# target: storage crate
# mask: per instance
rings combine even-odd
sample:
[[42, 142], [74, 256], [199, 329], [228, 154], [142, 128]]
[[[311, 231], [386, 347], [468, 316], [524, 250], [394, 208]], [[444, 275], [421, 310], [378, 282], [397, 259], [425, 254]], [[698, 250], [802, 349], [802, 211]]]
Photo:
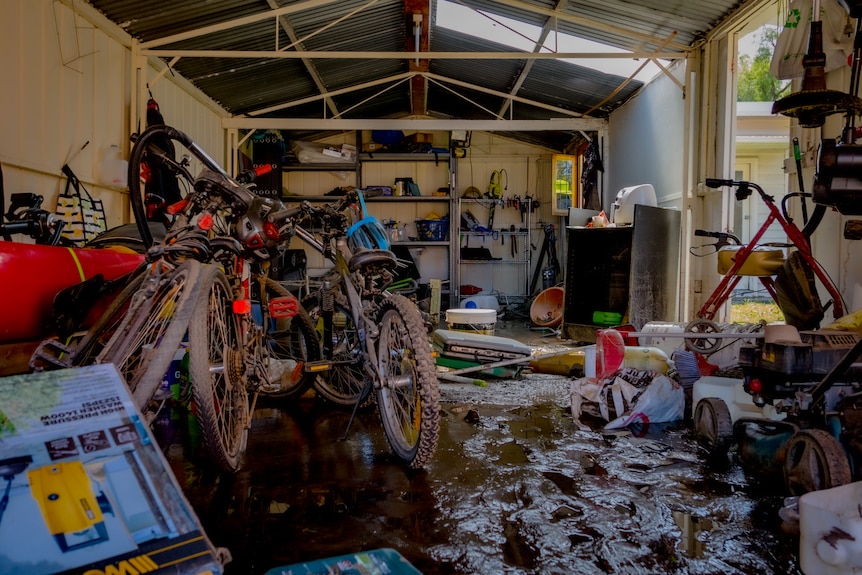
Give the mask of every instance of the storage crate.
[[415, 223], [419, 240], [430, 241], [444, 241], [447, 239], [449, 227], [449, 219], [432, 220], [416, 219]]

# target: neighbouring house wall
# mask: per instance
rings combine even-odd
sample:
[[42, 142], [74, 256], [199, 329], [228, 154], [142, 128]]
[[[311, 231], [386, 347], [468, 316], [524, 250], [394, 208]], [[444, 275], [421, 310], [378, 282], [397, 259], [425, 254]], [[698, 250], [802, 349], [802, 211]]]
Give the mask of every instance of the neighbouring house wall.
[[[129, 158], [131, 41], [124, 32], [106, 20], [93, 17], [87, 5], [81, 4], [77, 14], [64, 3], [50, 0], [11, 0], [4, 3], [3, 16], [0, 20], [0, 66], [5, 78], [0, 89], [0, 134], [0, 161], [2, 165], [6, 195], [17, 192], [33, 192], [44, 196], [43, 209], [54, 210], [57, 195], [64, 184], [60, 168], [67, 162], [86, 188], [105, 203], [109, 227], [130, 221], [126, 190], [103, 185], [100, 181], [100, 162], [110, 146], [119, 146], [122, 158]], [[151, 86], [168, 123], [186, 131], [216, 159], [223, 161], [225, 144], [219, 116], [214, 110], [214, 104], [203, 105], [199, 97], [178, 86], [168, 74]], [[148, 69], [147, 78], [156, 79], [156, 69]]]

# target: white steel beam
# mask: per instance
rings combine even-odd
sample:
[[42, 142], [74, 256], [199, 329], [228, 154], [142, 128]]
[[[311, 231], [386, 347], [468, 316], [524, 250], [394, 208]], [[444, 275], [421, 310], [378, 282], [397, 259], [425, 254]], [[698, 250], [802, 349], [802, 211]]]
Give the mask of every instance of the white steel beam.
[[654, 58], [672, 60], [688, 58], [688, 52], [659, 52], [645, 51], [614, 53], [610, 52], [530, 52], [510, 51], [488, 52], [441, 52], [427, 51], [423, 52], [405, 51], [270, 51], [242, 50], [165, 50], [145, 49], [141, 53], [146, 56], [170, 58], [177, 56], [189, 58], [218, 58], [301, 59], [309, 58], [316, 59], [386, 59], [411, 60], [417, 59], [486, 60], [492, 59], [501, 60], [602, 59], [631, 59]]
[[226, 129], [260, 129], [348, 131], [363, 130], [411, 130], [430, 131], [437, 130], [448, 131], [454, 129], [495, 132], [514, 131], [594, 131], [608, 128], [606, 120], [594, 118], [561, 118], [546, 120], [457, 120], [435, 119], [324, 119], [294, 118], [255, 118], [234, 117], [222, 119], [222, 127]]

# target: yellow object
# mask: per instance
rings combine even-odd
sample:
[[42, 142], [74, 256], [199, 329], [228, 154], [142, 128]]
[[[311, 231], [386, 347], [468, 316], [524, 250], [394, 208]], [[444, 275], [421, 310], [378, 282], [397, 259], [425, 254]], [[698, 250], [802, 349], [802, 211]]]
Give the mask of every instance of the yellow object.
[[530, 361], [529, 366], [533, 372], [540, 373], [580, 377], [584, 373], [586, 354], [585, 349], [578, 349], [568, 353], [543, 357], [540, 356]]
[[836, 320], [832, 323], [821, 329], [825, 330], [835, 330], [848, 331], [862, 333], [862, 309], [861, 309], [844, 316]]
[[626, 346], [623, 363], [624, 367], [647, 371], [651, 371], [666, 375], [669, 369], [669, 359], [667, 355], [663, 350], [654, 347], [636, 346]]
[[[556, 354], [545, 357], [540, 356], [530, 361], [529, 366], [534, 372], [578, 377], [594, 375], [594, 366], [588, 366], [587, 362], [595, 362], [594, 346], [589, 346], [566, 353]], [[669, 360], [667, 354], [660, 348], [640, 346], [625, 346], [624, 357], [622, 367], [655, 372], [666, 375], [669, 369]]]
[[[784, 263], [785, 259], [783, 250], [779, 248], [756, 247], [749, 255], [735, 275], [746, 276], [765, 277], [775, 275]], [[735, 256], [744, 246], [725, 246], [718, 251], [718, 262], [717, 267], [719, 275], [725, 275], [734, 264]]]
[[64, 551], [76, 546], [67, 544], [66, 537], [71, 536], [80, 540], [83, 532], [94, 530], [92, 534], [84, 540], [84, 545], [107, 538], [102, 511], [92, 488], [92, 482], [81, 461], [71, 461], [44, 466], [28, 472], [31, 493], [38, 505], [49, 531]]

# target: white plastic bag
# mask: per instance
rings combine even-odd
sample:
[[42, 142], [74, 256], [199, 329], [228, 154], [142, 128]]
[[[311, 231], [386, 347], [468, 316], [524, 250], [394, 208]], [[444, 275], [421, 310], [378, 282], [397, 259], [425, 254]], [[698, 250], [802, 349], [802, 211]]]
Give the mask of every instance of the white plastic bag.
[[[803, 60], [808, 48], [813, 7], [813, 0], [792, 0], [789, 6], [787, 19], [777, 42], [769, 70], [777, 79], [789, 79], [803, 76], [804, 71]], [[847, 58], [853, 48], [853, 36], [844, 34], [847, 12], [836, 0], [822, 0], [820, 7], [820, 18], [822, 22], [823, 50], [826, 56], [825, 73], [847, 65]]]
[[607, 424], [603, 429], [607, 430], [623, 428], [635, 422], [650, 423], [669, 422], [679, 420], [683, 418], [685, 403], [685, 397], [683, 388], [665, 375], [657, 375], [652, 382], [635, 400], [634, 404], [626, 413]]
[[681, 386], [666, 376], [658, 373], [625, 368], [605, 379], [583, 378], [573, 380], [570, 385], [571, 409], [576, 425], [582, 429], [588, 428], [580, 420], [584, 407], [591, 404], [598, 408], [599, 415], [608, 423], [603, 429], [608, 430], [621, 428], [635, 422], [654, 423], [675, 421], [684, 418], [685, 394]]

